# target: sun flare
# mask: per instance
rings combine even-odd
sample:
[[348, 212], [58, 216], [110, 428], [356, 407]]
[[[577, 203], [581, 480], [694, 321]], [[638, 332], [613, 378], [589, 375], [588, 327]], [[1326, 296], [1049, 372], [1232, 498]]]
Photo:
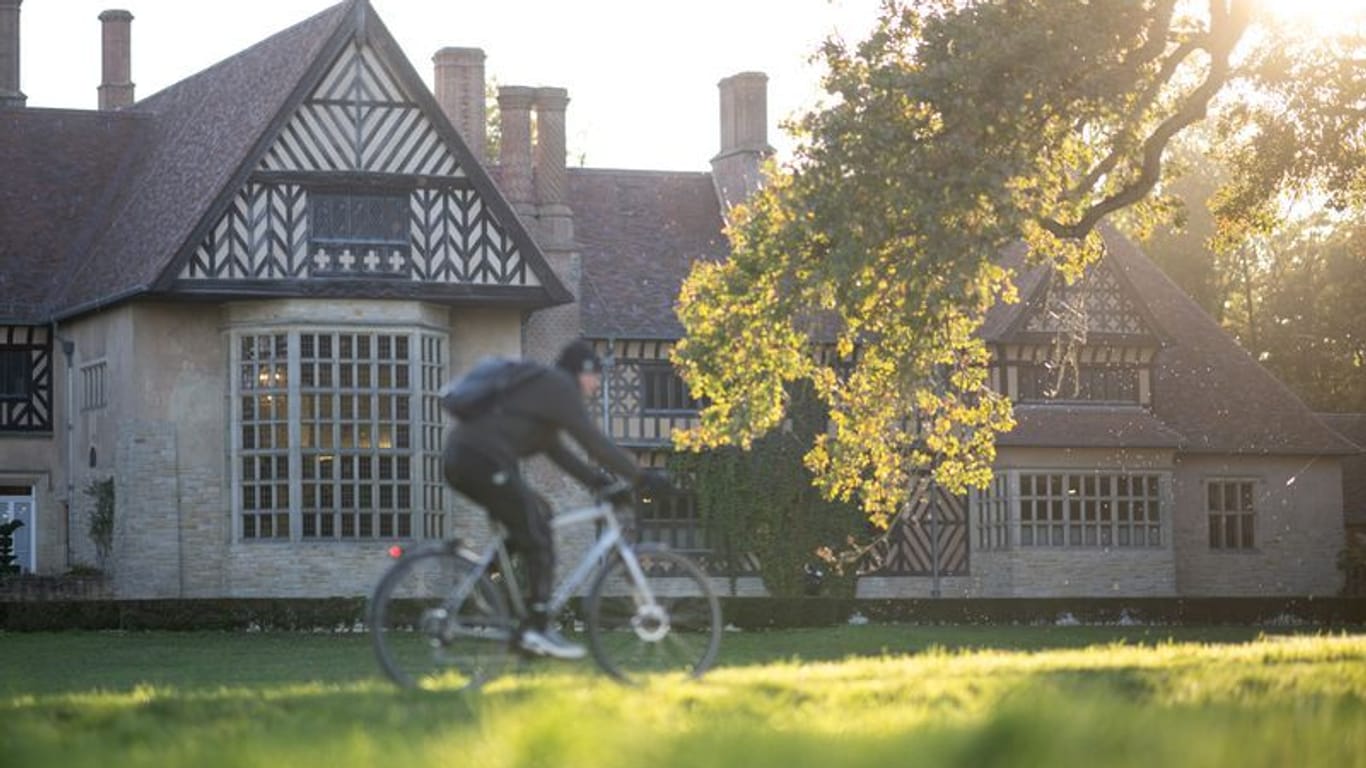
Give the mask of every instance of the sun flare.
[[1317, 35], [1324, 36], [1354, 32], [1366, 35], [1366, 0], [1251, 0], [1261, 13], [1278, 23], [1302, 28]]

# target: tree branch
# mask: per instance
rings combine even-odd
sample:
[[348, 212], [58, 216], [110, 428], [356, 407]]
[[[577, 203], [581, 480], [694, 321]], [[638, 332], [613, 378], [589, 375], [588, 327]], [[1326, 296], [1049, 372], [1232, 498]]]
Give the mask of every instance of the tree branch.
[[1244, 34], [1250, 19], [1249, 3], [1235, 1], [1225, 4], [1224, 0], [1210, 0], [1210, 25], [1208, 33], [1199, 41], [1198, 47], [1209, 52], [1211, 59], [1210, 68], [1203, 82], [1193, 90], [1182, 107], [1164, 120], [1144, 142], [1142, 165], [1137, 179], [1110, 196], [1092, 205], [1075, 223], [1067, 224], [1048, 218], [1040, 219], [1040, 226], [1056, 237], [1067, 239], [1081, 239], [1087, 236], [1105, 215], [1137, 203], [1147, 195], [1160, 179], [1162, 154], [1170, 140], [1178, 133], [1206, 116], [1209, 103], [1230, 78], [1230, 58], [1232, 51]]

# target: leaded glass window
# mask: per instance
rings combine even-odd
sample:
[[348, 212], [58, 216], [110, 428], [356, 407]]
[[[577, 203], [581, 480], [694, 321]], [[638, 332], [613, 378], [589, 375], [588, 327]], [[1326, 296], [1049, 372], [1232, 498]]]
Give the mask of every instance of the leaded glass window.
[[972, 493], [972, 510], [977, 530], [977, 546], [981, 551], [1004, 550], [1015, 548], [1157, 548], [1164, 545], [1164, 473], [1003, 470], [996, 475], [987, 489]]
[[1255, 529], [1255, 482], [1251, 480], [1235, 479], [1217, 479], [1206, 482], [1206, 496], [1209, 527], [1209, 543], [1212, 550], [1253, 550], [1256, 544]]
[[410, 330], [305, 329], [282, 332], [240, 334], [237, 345], [236, 407], [242, 539], [332, 540], [439, 537], [445, 534], [440, 468], [441, 416], [435, 397], [444, 375], [444, 337]]
[[335, 244], [388, 244], [407, 245], [409, 236], [407, 195], [353, 194], [314, 192], [309, 195], [311, 210], [311, 239], [315, 242]]
[[1140, 368], [1136, 365], [1110, 364], [1099, 365], [1087, 364], [1078, 365], [1060, 364], [1054, 365], [1030, 364], [1019, 366], [1018, 402], [1039, 402], [1062, 401], [1109, 403], [1138, 403], [1140, 399]]

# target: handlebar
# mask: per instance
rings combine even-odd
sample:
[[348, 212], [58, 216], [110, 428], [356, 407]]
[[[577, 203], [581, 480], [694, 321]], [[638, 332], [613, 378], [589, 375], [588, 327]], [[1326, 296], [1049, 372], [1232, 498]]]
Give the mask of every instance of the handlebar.
[[621, 506], [626, 502], [630, 501], [633, 490], [633, 484], [620, 479], [618, 479], [596, 490], [594, 496], [597, 501], [611, 501], [617, 506]]

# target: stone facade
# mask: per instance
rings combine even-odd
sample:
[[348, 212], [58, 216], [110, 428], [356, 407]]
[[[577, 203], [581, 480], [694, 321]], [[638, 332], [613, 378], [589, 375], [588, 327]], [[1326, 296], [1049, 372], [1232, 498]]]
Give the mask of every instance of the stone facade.
[[[678, 334], [668, 310], [681, 277], [660, 262], [685, 270], [694, 258], [720, 258], [724, 213], [762, 183], [761, 163], [769, 154], [764, 74], [746, 73], [721, 81], [721, 147], [709, 174], [688, 180], [645, 171], [619, 189], [567, 171], [565, 139], [567, 92], [555, 87], [501, 87], [501, 153], [495, 168], [484, 168], [482, 51], [449, 48], [437, 57], [440, 84], [435, 99], [402, 67], [389, 67], [388, 101], [365, 106], [421, 126], [407, 141], [430, 144], [436, 164], [346, 165], [366, 158], [355, 131], [304, 131], [289, 141], [289, 161], [187, 152], [200, 174], [156, 167], [157, 182], [174, 178], [178, 187], [160, 196], [135, 196], [166, 207], [122, 217], [81, 270], [124, 285], [99, 285], [27, 324], [52, 331], [52, 433], [6, 434], [0, 440], [0, 485], [31, 488], [38, 515], [32, 530], [39, 573], [53, 575], [97, 559], [85, 528], [92, 502], [81, 492], [91, 481], [115, 478], [116, 509], [109, 586], [116, 598], [366, 596], [388, 563], [387, 546], [406, 535], [303, 533], [299, 384], [282, 385], [292, 410], [269, 426], [290, 434], [285, 473], [269, 490], [289, 486], [287, 512], [288, 536], [246, 534], [241, 339], [248, 334], [297, 340], [303, 333], [405, 333], [441, 348], [439, 362], [416, 357], [406, 403], [432, 411], [437, 385], [491, 354], [550, 360], [565, 343], [590, 331], [600, 349], [623, 350], [609, 430], [648, 458], [667, 450], [667, 429], [693, 417], [686, 407], [647, 419], [642, 401], [619, 390], [641, 384], [640, 363], [662, 360]], [[966, 520], [968, 574], [941, 578], [868, 576], [857, 585], [860, 597], [968, 597], [1333, 595], [1342, 585], [1334, 560], [1343, 543], [1342, 461], [1335, 453], [1261, 451], [1226, 443], [1223, 454], [1182, 452], [1178, 429], [1133, 433], [1142, 449], [1103, 448], [1095, 410], [1057, 425], [1086, 425], [1065, 438], [1036, 424], [1039, 442], [1003, 446], [995, 468], [1014, 483], [1022, 473], [1144, 473], [1160, 486], [1160, 539], [1145, 546], [1021, 546], [1017, 491], [1008, 499], [1010, 542], [980, 545], [981, 517]], [[460, 254], [422, 262], [429, 274], [311, 272], [306, 260], [277, 259], [273, 239], [290, 243], [289, 254], [306, 253], [306, 197], [230, 196], [241, 191], [183, 187], [232, 177], [238, 168], [255, 168], [257, 186], [283, 175], [323, 187], [345, 187], [361, 206], [406, 184], [447, 184], [443, 205], [468, 204], [415, 232]], [[265, 147], [260, 132], [284, 124], [288, 114], [256, 115], [257, 123], [204, 118], [205, 97], [160, 100], [163, 111], [123, 123], [121, 113], [137, 110], [127, 69], [128, 13], [107, 16], [106, 80], [110, 131], [181, 117], [145, 137], [148, 141], [223, 128], [209, 144]], [[440, 535], [483, 540], [489, 531], [484, 513], [443, 486], [432, 436], [446, 427], [439, 412], [391, 421], [415, 432], [413, 494], [436, 494], [410, 506], [441, 518]], [[1229, 550], [1211, 547], [1208, 484], [1226, 480], [1252, 487], [1255, 545]], [[1160, 401], [1153, 368], [1171, 340], [1152, 333], [1132, 358], [1098, 361], [1140, 365], [1136, 399], [1124, 423], [1154, 422]], [[299, 35], [355, 35], [354, 61], [377, 66], [397, 45], [368, 46], [363, 39], [384, 29], [322, 14], [293, 30]], [[17, 0], [0, 0], [0, 104], [23, 107], [17, 74]], [[584, 490], [543, 459], [528, 461], [526, 475], [558, 508], [586, 501]], [[223, 115], [263, 96], [267, 83], [245, 76], [204, 89], [223, 99]], [[634, 316], [589, 322], [580, 289], [595, 269], [631, 279], [612, 280], [596, 310]], [[287, 37], [263, 41], [247, 59], [303, 71], [297, 41]], [[219, 221], [223, 243], [252, 243], [248, 250], [203, 250], [214, 258], [187, 272], [186, 260], [203, 255], [183, 244], [191, 227], [203, 238]], [[1006, 394], [1019, 395], [1019, 373], [1042, 343], [1017, 346], [994, 374]], [[559, 536], [561, 572], [589, 546], [594, 532], [586, 525]], [[490, 264], [530, 269], [518, 282], [472, 275]], [[763, 594], [760, 580], [716, 578], [721, 592]], [[313, 91], [281, 78], [279, 110], [312, 108], [283, 96]], [[341, 166], [309, 164], [315, 144], [328, 146]], [[1110, 285], [1127, 302], [1137, 274], [1131, 269]], [[180, 209], [182, 201], [212, 199], [241, 205], [225, 214], [222, 205]], [[37, 202], [71, 195], [65, 190], [12, 196]], [[157, 276], [154, 298], [129, 275]], [[707, 194], [683, 194], [684, 184], [700, 179]], [[196, 105], [192, 115], [173, 115], [176, 101]], [[1127, 310], [1121, 314], [1140, 326], [1154, 318]], [[202, 84], [234, 67], [218, 67], [194, 80]], [[401, 233], [391, 258], [405, 264]], [[630, 209], [631, 222], [604, 219]], [[32, 129], [30, 142], [54, 132]], [[272, 219], [271, 204], [290, 214]]]
[[[1323, 457], [1245, 457], [1186, 455], [1178, 458], [1176, 469], [1177, 502], [1176, 519], [1176, 589], [1180, 595], [1199, 596], [1338, 595], [1343, 583], [1343, 573], [1336, 567], [1337, 555], [1345, 544], [1340, 459]], [[1206, 483], [1215, 479], [1245, 479], [1253, 482], [1255, 494], [1255, 546], [1249, 550], [1211, 550], [1208, 515], [1205, 508]]]

